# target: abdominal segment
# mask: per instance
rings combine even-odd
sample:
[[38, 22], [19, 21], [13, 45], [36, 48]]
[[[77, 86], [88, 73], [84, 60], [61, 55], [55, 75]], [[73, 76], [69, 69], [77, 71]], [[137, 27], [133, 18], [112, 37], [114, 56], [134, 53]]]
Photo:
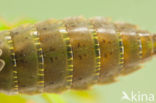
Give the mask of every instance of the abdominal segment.
[[146, 31], [140, 30], [137, 26], [126, 23], [112, 22], [102, 17], [98, 17], [87, 19], [83, 17], [72, 17], [60, 20], [52, 19], [32, 25], [25, 25], [11, 30], [0, 32], [0, 50], [2, 50], [2, 54], [0, 56], [0, 60], [4, 60], [5, 66], [2, 68], [0, 68], [0, 92], [3, 92], [9, 94], [21, 93], [26, 94], [33, 94], [45, 92], [52, 93], [60, 92], [69, 89], [85, 89], [89, 88], [92, 84], [102, 84], [114, 82], [118, 76], [122, 75], [126, 75], [141, 68], [139, 64], [151, 58], [151, 56], [155, 54], [156, 48], [156, 36]]

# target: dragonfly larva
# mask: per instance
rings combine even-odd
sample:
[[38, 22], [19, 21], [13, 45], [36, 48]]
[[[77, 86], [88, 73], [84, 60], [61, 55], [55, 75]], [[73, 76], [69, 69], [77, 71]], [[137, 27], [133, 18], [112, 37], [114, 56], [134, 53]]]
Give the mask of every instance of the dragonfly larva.
[[116, 81], [116, 77], [121, 75], [125, 75], [137, 70], [140, 69], [140, 63], [144, 62], [153, 56], [156, 52], [156, 35], [152, 34], [147, 31], [141, 30], [135, 25], [130, 24], [126, 23], [108, 21], [107, 19], [101, 17], [97, 17], [88, 19], [81, 17], [70, 17], [72, 18], [61, 19], [63, 20], [50, 19], [46, 21], [40, 22], [34, 25], [24, 25], [13, 29], [0, 32], [0, 92], [11, 94], [23, 93], [26, 94], [33, 94], [45, 92], [58, 92], [63, 91], [67, 89], [85, 89], [89, 88], [92, 84], [103, 84]]

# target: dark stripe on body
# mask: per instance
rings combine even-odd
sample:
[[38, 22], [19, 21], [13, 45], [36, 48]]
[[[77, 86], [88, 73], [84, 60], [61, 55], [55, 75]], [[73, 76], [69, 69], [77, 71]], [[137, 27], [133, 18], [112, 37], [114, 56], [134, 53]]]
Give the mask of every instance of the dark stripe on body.
[[9, 48], [11, 53], [11, 57], [13, 66], [12, 70], [13, 68], [13, 90], [14, 94], [18, 94], [18, 90], [19, 92], [18, 88], [19, 89], [18, 81], [19, 83], [18, 78], [17, 65], [16, 60], [14, 48], [14, 44], [12, 38], [10, 34], [10, 32], [8, 32], [6, 36], [6, 38], [10, 47]]

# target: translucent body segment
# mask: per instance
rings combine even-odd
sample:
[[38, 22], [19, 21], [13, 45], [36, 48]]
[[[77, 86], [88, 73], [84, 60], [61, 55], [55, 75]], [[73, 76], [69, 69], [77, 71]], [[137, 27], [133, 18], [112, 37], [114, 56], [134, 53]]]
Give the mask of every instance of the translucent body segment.
[[120, 60], [120, 51], [119, 40], [118, 36], [114, 30], [114, 28], [113, 24], [111, 24], [105, 21], [105, 19], [101, 18], [92, 18], [94, 19], [90, 19], [90, 21], [96, 30], [97, 31], [98, 39], [100, 47], [101, 53], [101, 67], [99, 83], [106, 83], [111, 81], [115, 81], [113, 79], [116, 74], [120, 73], [121, 69], [122, 69], [119, 64]]
[[37, 87], [38, 75], [37, 77], [38, 71], [38, 57], [36, 48], [34, 44], [33, 38], [30, 34], [32, 27], [27, 26], [23, 26], [16, 29], [12, 30], [11, 31], [12, 40], [14, 41], [14, 45], [16, 57], [17, 63], [17, 69], [19, 81], [19, 92], [22, 93], [29, 93], [29, 94], [37, 92]]
[[12, 91], [13, 87], [13, 84], [14, 86], [13, 81], [13, 66], [12, 62], [11, 55], [10, 47], [6, 38], [6, 34], [7, 35], [10, 33], [6, 31], [2, 32], [0, 34], [0, 49], [2, 49], [3, 53], [0, 58], [4, 60], [6, 65], [4, 67], [2, 71], [0, 71], [0, 92], [7, 92], [8, 94], [12, 94], [13, 90]]
[[140, 58], [139, 53], [140, 49], [139, 48], [138, 36], [134, 33], [129, 33], [125, 34], [127, 33], [122, 33], [122, 37], [124, 46], [124, 67], [126, 68], [130, 66], [133, 66], [139, 63]]
[[138, 33], [140, 37], [142, 44], [142, 60], [144, 61], [145, 60], [149, 60], [147, 59], [151, 58], [152, 54], [153, 56], [154, 48], [153, 39], [151, 34], [145, 31], [138, 31]]
[[81, 89], [86, 88], [90, 85], [93, 84], [96, 76], [95, 74], [96, 66], [96, 58], [95, 53], [94, 42], [92, 33], [89, 32], [87, 20], [83, 19], [85, 18], [78, 17], [76, 18], [68, 18], [64, 20], [67, 30], [69, 34], [70, 40], [71, 38], [71, 43], [73, 50], [73, 62], [74, 66], [73, 77], [73, 83], [72, 88], [77, 89]]
[[122, 34], [122, 35], [124, 47], [124, 68], [120, 74], [123, 75], [125, 75], [133, 72], [140, 69], [140, 67], [138, 67], [138, 64], [141, 62], [142, 58], [142, 44], [140, 40], [141, 40], [139, 36], [137, 34], [129, 33], [127, 34], [126, 33]]
[[58, 92], [63, 90], [66, 89], [66, 77], [65, 79], [66, 74], [67, 58], [67, 51], [65, 45], [65, 43], [63, 39], [63, 33], [62, 35], [59, 31], [59, 28], [61, 25], [59, 22], [53, 19], [54, 20], [50, 20], [40, 23], [39, 23], [36, 25], [37, 29], [40, 34], [39, 37], [41, 42], [41, 46], [43, 50], [44, 54], [45, 68], [45, 92]]
[[124, 73], [124, 75], [132, 72], [138, 70], [138, 68], [136, 67], [140, 62], [140, 61], [142, 58], [142, 43], [140, 37], [136, 32], [138, 29], [139, 28], [135, 25], [130, 24], [121, 22], [117, 22], [119, 23], [114, 23], [115, 27], [117, 32], [120, 32], [123, 42], [124, 48], [124, 68], [120, 74], [123, 75]]

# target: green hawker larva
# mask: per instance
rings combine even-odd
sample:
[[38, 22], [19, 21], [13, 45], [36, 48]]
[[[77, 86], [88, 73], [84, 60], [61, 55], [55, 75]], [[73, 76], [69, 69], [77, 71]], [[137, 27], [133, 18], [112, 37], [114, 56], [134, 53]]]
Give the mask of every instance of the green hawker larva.
[[0, 32], [0, 92], [8, 94], [16, 94], [20, 93], [25, 94], [34, 94], [46, 92], [51, 93], [55, 93], [63, 91], [69, 89], [85, 89], [89, 88], [92, 84], [103, 84], [107, 83], [114, 82], [118, 76], [128, 74], [141, 68], [140, 67], [139, 64], [147, 60], [153, 56], [156, 52], [156, 35], [150, 33], [146, 31], [141, 30], [135, 25], [130, 24], [126, 23], [116, 22], [112, 22], [102, 17], [98, 17], [87, 19], [83, 17], [72, 17], [60, 20], [52, 19], [35, 24], [25, 25], [13, 29]]

